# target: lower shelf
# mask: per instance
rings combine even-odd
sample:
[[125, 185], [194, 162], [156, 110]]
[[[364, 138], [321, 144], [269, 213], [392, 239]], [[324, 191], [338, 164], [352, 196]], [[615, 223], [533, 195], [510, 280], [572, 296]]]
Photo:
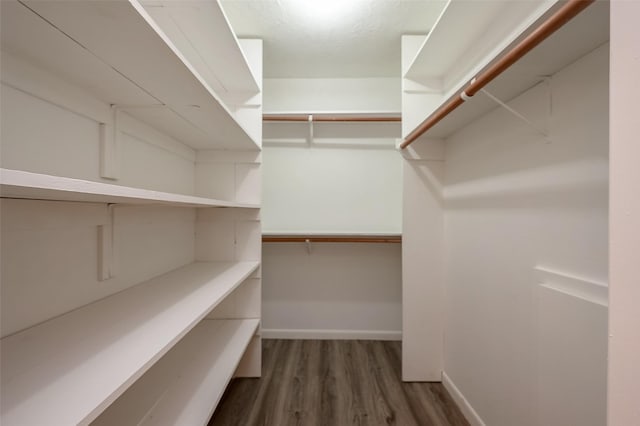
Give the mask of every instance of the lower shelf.
[[259, 319], [246, 319], [244, 320], [204, 320], [148, 371], [96, 419], [91, 425], [122, 425], [126, 424], [147, 425], [206, 425], [258, 327]]
[[2, 401], [0, 422], [4, 426], [14, 425], [19, 426], [49, 424], [54, 418], [56, 424], [88, 424], [159, 360], [212, 310], [258, 268], [259, 262], [197, 262], [177, 269], [8, 337], [1, 339], [1, 379], [0, 394]]

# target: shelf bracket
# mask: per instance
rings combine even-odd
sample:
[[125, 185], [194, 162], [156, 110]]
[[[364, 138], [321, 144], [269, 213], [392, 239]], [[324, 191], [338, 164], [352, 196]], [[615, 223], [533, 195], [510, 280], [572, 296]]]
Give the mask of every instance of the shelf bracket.
[[309, 138], [308, 143], [311, 144], [313, 143], [314, 137], [314, 131], [313, 116], [311, 113], [308, 117], [309, 129]]
[[116, 180], [119, 178], [120, 167], [119, 166], [120, 160], [119, 156], [120, 152], [120, 133], [118, 124], [119, 120], [119, 108], [115, 105], [111, 106], [112, 124], [100, 123], [100, 146], [99, 150], [100, 160], [100, 176], [107, 179]]
[[118, 180], [120, 175], [121, 151], [121, 133], [119, 124], [121, 111], [129, 109], [150, 108], [167, 108], [167, 105], [162, 104], [146, 105], [125, 105], [111, 104], [111, 124], [107, 123], [100, 123], [100, 142], [99, 146], [100, 176], [105, 179]]
[[537, 133], [544, 137], [545, 141], [549, 144], [551, 141], [548, 131], [541, 128], [515, 109], [511, 107], [501, 100], [483, 88], [479, 91], [483, 93], [483, 94], [516, 117]]
[[307, 252], [310, 256], [311, 252], [311, 240], [309, 239], [305, 239], [305, 244], [306, 246]]
[[115, 277], [116, 272], [114, 246], [115, 230], [114, 224], [115, 216], [115, 210], [116, 204], [107, 204], [107, 212], [108, 224], [98, 225], [98, 257], [97, 261], [98, 269], [97, 273], [99, 281], [105, 281]]

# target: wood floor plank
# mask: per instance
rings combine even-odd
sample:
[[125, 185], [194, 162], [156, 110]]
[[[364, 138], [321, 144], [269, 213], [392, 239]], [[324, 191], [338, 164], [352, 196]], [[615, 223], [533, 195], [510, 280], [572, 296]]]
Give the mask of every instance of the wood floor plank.
[[376, 426], [387, 425], [410, 426], [468, 426], [467, 422], [441, 383], [402, 383], [401, 378], [401, 342], [330, 340], [263, 340], [263, 376], [259, 379], [233, 379], [208, 426]]

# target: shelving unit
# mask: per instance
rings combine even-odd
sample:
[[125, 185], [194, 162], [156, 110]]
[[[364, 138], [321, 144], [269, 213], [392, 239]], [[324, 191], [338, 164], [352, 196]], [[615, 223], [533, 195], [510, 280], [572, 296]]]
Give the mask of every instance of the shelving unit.
[[[485, 33], [488, 25], [495, 21], [501, 23], [497, 19], [506, 5], [500, 1], [470, 2], [450, 0], [442, 11], [434, 26], [424, 40], [404, 74], [404, 78], [421, 79], [434, 79], [439, 83], [444, 85], [444, 79], [451, 68], [455, 66], [457, 60], [465, 54], [470, 43], [472, 43]], [[524, 2], [521, 6], [531, 7]], [[464, 31], [459, 30], [464, 27]]]
[[2, 339], [2, 424], [44, 424], [53, 419], [62, 424], [86, 424], [90, 422], [174, 345], [257, 268], [258, 262], [219, 263], [196, 263], [176, 270], [6, 338]]
[[185, 2], [178, 2], [170, 0], [142, 0], [141, 3], [149, 14], [180, 51], [219, 95], [232, 94], [254, 95], [260, 92], [260, 86], [252, 72], [225, 15], [220, 3], [216, 1], [200, 0]]
[[[427, 117], [456, 95], [478, 74], [488, 67], [504, 52], [528, 35], [536, 25], [562, 5], [560, 1], [530, 2], [507, 2], [501, 1], [468, 3], [451, 0], [443, 12], [429, 36], [422, 39], [415, 39], [408, 44], [418, 46], [414, 53], [406, 53], [413, 58], [404, 69], [403, 90], [404, 119], [411, 123], [402, 129], [405, 137]], [[592, 50], [606, 42], [609, 35], [608, 2], [596, 2], [581, 13], [486, 87], [487, 91], [502, 101], [507, 102]], [[430, 130], [421, 139], [436, 139], [445, 137], [496, 107], [496, 103], [481, 93], [465, 103]], [[478, 9], [469, 14], [468, 6]]]
[[[567, 1], [513, 2], [503, 0], [474, 2], [450, 0], [429, 36], [402, 36], [402, 79], [403, 140], [400, 146], [404, 160], [403, 194], [403, 306], [403, 380], [440, 380], [446, 361], [442, 344], [444, 331], [459, 328], [445, 324], [448, 315], [442, 312], [448, 285], [463, 290], [477, 278], [472, 274], [461, 280], [451, 276], [446, 257], [468, 260], [471, 265], [483, 248], [467, 249], [494, 219], [505, 229], [511, 228], [504, 219], [518, 216], [501, 213], [467, 228], [465, 220], [479, 208], [503, 209], [507, 206], [524, 206], [527, 193], [546, 194], [549, 189], [542, 177], [529, 172], [557, 163], [572, 168], [585, 153], [606, 164], [606, 151], [599, 151], [606, 140], [606, 98], [602, 96], [602, 55], [609, 38], [609, 2]], [[575, 85], [568, 84], [564, 71], [584, 64], [583, 60], [598, 68], [588, 78], [598, 79], [592, 90], [586, 77], [580, 81], [574, 73]], [[582, 95], [594, 105], [598, 115], [579, 118], [583, 112], [592, 111], [579, 104]], [[521, 172], [527, 175], [527, 182], [537, 188], [534, 192], [517, 184]], [[592, 191], [596, 199], [600, 189], [585, 183], [580, 191]], [[465, 187], [463, 197], [453, 194], [458, 187]], [[588, 182], [593, 172], [585, 169], [583, 178]], [[463, 250], [442, 250], [452, 243]], [[564, 201], [556, 201], [552, 208], [564, 208]], [[534, 207], [546, 216], [546, 205]], [[500, 107], [506, 109], [499, 114], [488, 112]], [[486, 180], [484, 187], [473, 186], [479, 180]], [[561, 187], [563, 178], [559, 177], [553, 188]], [[586, 128], [599, 133], [586, 136]], [[499, 196], [489, 196], [490, 191], [500, 192]]]
[[236, 39], [218, 0], [187, 2], [120, 0], [94, 2], [11, 0], [1, 1], [2, 95], [3, 152], [0, 176], [2, 256], [1, 423], [5, 425], [78, 424], [104, 421], [117, 412], [117, 425], [141, 421], [205, 425], [232, 376], [257, 377], [261, 376], [260, 161], [262, 101], [262, 41]]
[[[27, 58], [41, 67], [74, 82], [94, 93], [103, 102], [113, 105], [148, 124], [196, 149], [257, 149], [258, 145], [213, 89], [213, 83], [204, 78], [137, 0], [100, 2], [66, 2], [16, 1], [10, 0], [3, 3], [2, 26], [2, 49], [16, 55]], [[236, 52], [232, 56], [234, 63], [244, 58], [234, 37], [231, 44], [228, 24], [223, 38], [206, 39], [208, 43], [219, 43], [219, 48], [212, 51]], [[233, 85], [254, 94], [260, 93], [257, 85], [245, 62]], [[216, 22], [225, 19], [219, 6], [216, 14], [210, 13]], [[213, 79], [213, 71], [208, 66], [209, 80]], [[211, 6], [208, 11], [217, 10]], [[229, 79], [220, 77], [223, 82]]]
[[[117, 401], [91, 424], [95, 426], [130, 423], [144, 425], [205, 425], [222, 395], [247, 346], [259, 325], [259, 320], [204, 320], [141, 378]], [[165, 371], [176, 371], [174, 365], [184, 365], [180, 375], [169, 376]]]
[[135, 204], [154, 204], [187, 207], [221, 207], [260, 208], [257, 204], [239, 203], [171, 193], [134, 188], [123, 186], [63, 177], [40, 174], [16, 170], [0, 169], [0, 194], [5, 198], [9, 198], [82, 202]]

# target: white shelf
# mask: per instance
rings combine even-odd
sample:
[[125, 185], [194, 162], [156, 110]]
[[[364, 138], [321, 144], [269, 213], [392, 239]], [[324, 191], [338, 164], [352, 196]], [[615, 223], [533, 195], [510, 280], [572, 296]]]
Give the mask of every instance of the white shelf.
[[123, 186], [56, 176], [6, 169], [0, 169], [0, 195], [4, 198], [13, 198], [86, 202], [140, 204], [156, 204], [189, 207], [226, 207], [259, 208], [259, 205], [243, 203], [238, 203], [185, 195], [134, 188]]
[[259, 325], [259, 319], [245, 319], [243, 320], [204, 320], [134, 384], [100, 416], [92, 424], [93, 426], [126, 424], [149, 425], [206, 425]]
[[93, 420], [212, 310], [221, 301], [258, 268], [259, 262], [213, 262], [191, 264], [145, 282], [126, 290], [16, 334], [4, 338], [1, 342], [2, 359], [1, 396], [2, 402], [1, 423], [5, 426], [15, 425], [72, 424], [87, 424]]
[[471, 2], [464, 0], [449, 0], [438, 19], [424, 41], [405, 74], [405, 78], [416, 79], [439, 80], [444, 90], [449, 89], [461, 75], [479, 67], [483, 60], [493, 57], [516, 39], [534, 22], [559, 4], [558, 0], [529, 1], [515, 2], [508, 0], [490, 0]]
[[[486, 30], [487, 26], [494, 22], [506, 5], [503, 1], [471, 1], [449, 0], [422, 45], [405, 74], [404, 78], [432, 78], [441, 79], [454, 66], [456, 62], [467, 50], [469, 46]], [[525, 4], [533, 2], [521, 2]]]
[[[428, 85], [435, 80], [441, 84], [440, 102], [425, 114], [425, 118], [461, 90], [473, 77], [489, 66], [504, 52], [532, 31], [540, 21], [562, 4], [556, 1], [534, 2], [506, 2], [502, 0], [486, 2], [460, 2], [455, 0], [450, 2], [414, 60], [405, 77]], [[595, 2], [484, 88], [503, 101], [507, 102], [573, 62], [608, 41], [609, 33], [609, 2]], [[495, 103], [479, 92], [474, 98], [466, 102], [425, 134], [421, 139], [445, 138], [455, 131], [497, 107]], [[473, 35], [481, 29], [485, 29], [482, 37]], [[467, 7], [481, 8], [470, 14]], [[496, 8], [495, 4], [501, 4], [505, 9]]]
[[[129, 114], [196, 149], [215, 149], [256, 150], [258, 146], [217, 95], [210, 84], [201, 75], [136, 0], [91, 1], [87, 2], [29, 1], [19, 2], [2, 0], [2, 49], [50, 71], [90, 91], [105, 103], [118, 106]], [[209, 8], [208, 12], [217, 13], [212, 22], [227, 24], [224, 37], [209, 39], [209, 43], [220, 44], [218, 51], [231, 52], [235, 62], [243, 57], [235, 38], [229, 36], [230, 29], [220, 8]], [[249, 76], [243, 83], [236, 82], [233, 86], [253, 90], [256, 83], [251, 73], [240, 70], [237, 81]], [[228, 75], [229, 71], [216, 70], [215, 75]]]
[[260, 86], [248, 65], [247, 61], [225, 15], [220, 2], [213, 0], [192, 0], [186, 1], [164, 0], [141, 0], [141, 4], [165, 33], [218, 94], [235, 93], [257, 94], [260, 90]]

